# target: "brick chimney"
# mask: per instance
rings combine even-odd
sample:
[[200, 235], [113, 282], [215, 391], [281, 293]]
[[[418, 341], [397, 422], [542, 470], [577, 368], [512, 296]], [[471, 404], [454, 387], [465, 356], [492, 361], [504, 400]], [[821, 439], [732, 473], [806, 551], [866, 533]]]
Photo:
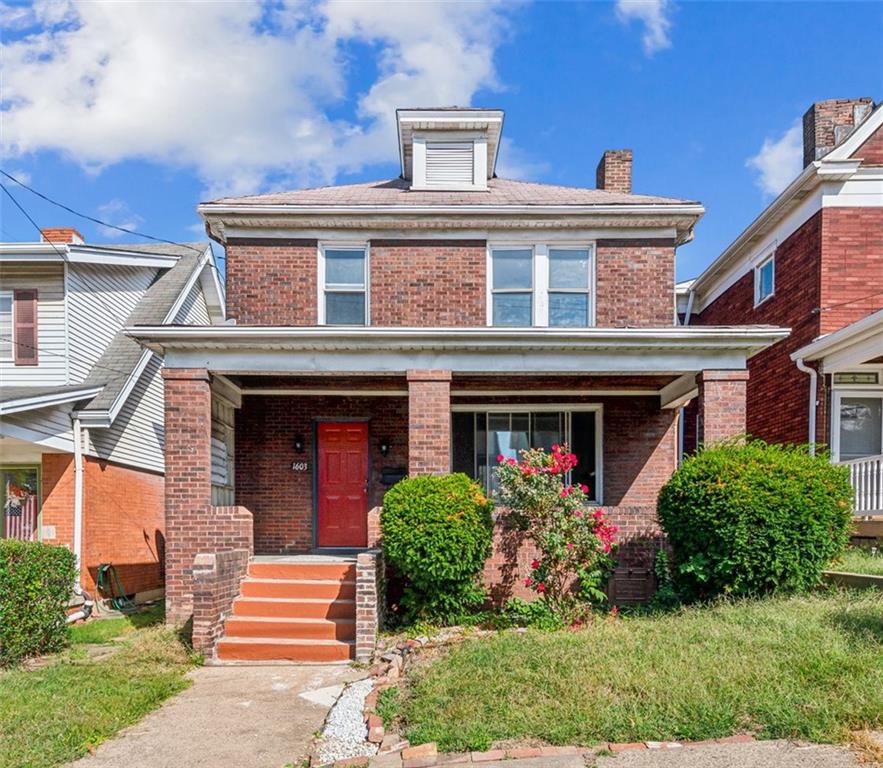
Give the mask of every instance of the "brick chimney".
[[596, 188], [604, 190], [625, 193], [630, 193], [632, 189], [632, 162], [633, 154], [631, 149], [623, 149], [619, 150], [606, 150], [603, 155], [596, 169]]
[[852, 99], [832, 99], [814, 103], [803, 116], [803, 166], [807, 167], [810, 163], [821, 158], [841, 143], [873, 110], [874, 103], [872, 98], [865, 97]]
[[53, 228], [41, 228], [42, 241], [48, 243], [81, 244], [85, 242], [83, 235], [75, 228], [71, 227], [55, 227]]

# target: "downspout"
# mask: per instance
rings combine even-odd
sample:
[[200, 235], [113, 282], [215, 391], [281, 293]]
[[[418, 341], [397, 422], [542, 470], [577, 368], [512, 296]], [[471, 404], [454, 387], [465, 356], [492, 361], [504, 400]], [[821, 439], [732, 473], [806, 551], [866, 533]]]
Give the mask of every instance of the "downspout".
[[684, 317], [683, 326], [689, 325], [691, 317], [695, 293], [691, 288], [688, 295], [688, 300], [686, 308]]
[[808, 442], [810, 455], [814, 457], [816, 450], [816, 424], [817, 402], [817, 384], [818, 374], [815, 369], [806, 365], [802, 358], [798, 358], [794, 361], [798, 369], [803, 372], [809, 374], [810, 378], [809, 407], [809, 437]]
[[91, 615], [94, 602], [83, 589], [81, 583], [83, 516], [83, 492], [84, 482], [83, 459], [83, 432], [81, 422], [78, 417], [73, 417], [74, 456], [74, 508], [73, 531], [73, 548], [76, 565], [76, 573], [74, 591], [76, 595], [84, 597], [84, 602], [82, 608], [67, 617], [67, 624], [87, 618]]

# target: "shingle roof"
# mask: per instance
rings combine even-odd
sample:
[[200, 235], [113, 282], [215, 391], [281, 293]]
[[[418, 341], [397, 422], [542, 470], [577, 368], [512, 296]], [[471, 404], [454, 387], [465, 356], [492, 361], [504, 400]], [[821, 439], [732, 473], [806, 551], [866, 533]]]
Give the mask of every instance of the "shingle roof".
[[220, 205], [294, 205], [321, 206], [360, 205], [419, 206], [476, 205], [492, 207], [511, 205], [601, 205], [682, 204], [695, 202], [681, 199], [615, 192], [597, 189], [570, 187], [495, 178], [488, 180], [488, 191], [413, 191], [406, 180], [396, 178], [390, 180], [269, 193], [249, 196], [220, 198], [209, 203]]
[[5, 386], [0, 387], [0, 403], [7, 403], [28, 398], [40, 397], [54, 395], [61, 395], [69, 393], [73, 394], [88, 389], [92, 386], [98, 386], [101, 382], [93, 382], [90, 384], [84, 384], [53, 386]]
[[[174, 266], [161, 272], [126, 319], [126, 326], [162, 324], [186, 285], [202, 255], [210, 247], [206, 241], [178, 245], [150, 244], [135, 246], [102, 246], [102, 248], [118, 248], [122, 250], [137, 250], [176, 255], [180, 257]], [[86, 380], [86, 384], [100, 382], [107, 386], [86, 406], [85, 410], [105, 410], [112, 406], [139, 362], [143, 351], [139, 344], [119, 331], [95, 364]]]

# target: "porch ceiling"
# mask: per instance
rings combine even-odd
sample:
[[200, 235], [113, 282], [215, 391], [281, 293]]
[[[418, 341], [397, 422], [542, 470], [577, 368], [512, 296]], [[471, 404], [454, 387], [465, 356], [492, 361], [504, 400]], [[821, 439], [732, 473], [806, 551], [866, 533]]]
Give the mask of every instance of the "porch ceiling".
[[444, 369], [459, 373], [599, 374], [674, 375], [710, 369], [743, 369], [748, 357], [786, 337], [790, 329], [768, 326], [623, 328], [556, 329], [546, 328], [461, 328], [439, 329], [357, 327], [157, 326], [127, 328], [128, 335], [164, 357], [166, 368], [203, 368], [230, 376], [263, 373], [313, 374], [318, 373], [361, 374], [401, 374], [410, 369]]

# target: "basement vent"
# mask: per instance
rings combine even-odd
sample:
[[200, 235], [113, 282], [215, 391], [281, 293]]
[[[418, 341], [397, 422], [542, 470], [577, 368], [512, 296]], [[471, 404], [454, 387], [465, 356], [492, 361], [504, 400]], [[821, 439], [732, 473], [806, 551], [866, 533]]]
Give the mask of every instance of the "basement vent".
[[474, 142], [434, 142], [426, 144], [426, 185], [442, 187], [472, 186], [474, 178]]

